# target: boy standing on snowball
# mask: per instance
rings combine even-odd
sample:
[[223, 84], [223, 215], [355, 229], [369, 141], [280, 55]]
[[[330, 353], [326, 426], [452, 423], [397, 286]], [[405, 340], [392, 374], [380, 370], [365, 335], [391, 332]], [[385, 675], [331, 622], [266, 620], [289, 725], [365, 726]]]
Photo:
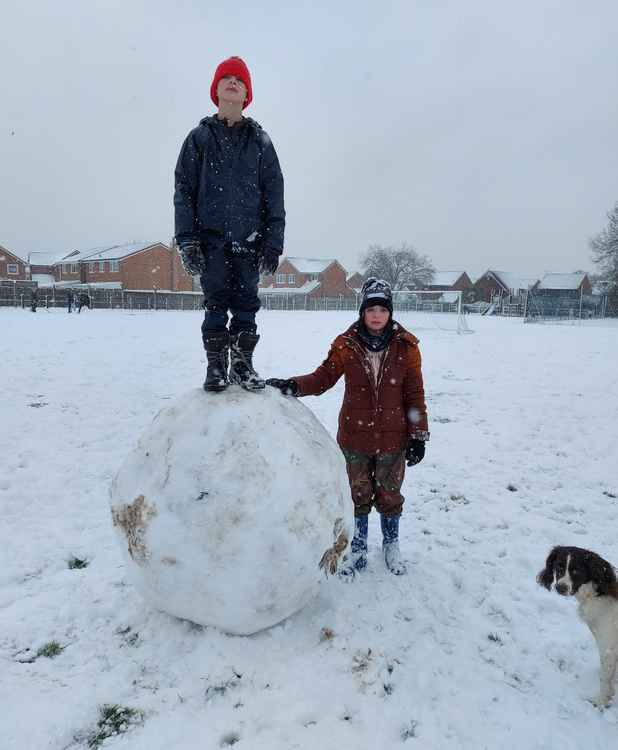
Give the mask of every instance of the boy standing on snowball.
[[[252, 85], [249, 70], [241, 57], [231, 57], [217, 66], [210, 90], [211, 99], [218, 108], [217, 114], [202, 119], [198, 127], [190, 132], [181, 149], [175, 172], [175, 236], [184, 268], [190, 275], [199, 275], [204, 297], [205, 317], [202, 326], [202, 338], [208, 361], [204, 390], [221, 391], [233, 382], [249, 390], [263, 389], [265, 384], [253, 367], [252, 356], [259, 339], [255, 317], [261, 305], [257, 293], [260, 269], [270, 275], [276, 271], [283, 248], [285, 220], [282, 174], [274, 147], [267, 134], [257, 122], [243, 116], [242, 111], [252, 102]], [[228, 310], [232, 316], [228, 330]], [[231, 357], [228, 376], [228, 353]]]
[[374, 505], [380, 514], [385, 563], [390, 572], [398, 576], [407, 572], [399, 551], [399, 522], [404, 501], [400, 491], [403, 482], [406, 460], [409, 467], [422, 462], [429, 434], [418, 339], [392, 319], [393, 306], [391, 289], [387, 282], [370, 277], [363, 286], [358, 320], [334, 340], [327, 358], [312, 374], [286, 379], [268, 379], [266, 383], [281, 390], [286, 395], [300, 396], [319, 395], [335, 385], [343, 374], [345, 379], [345, 393], [340, 413], [337, 439], [345, 457], [355, 514], [355, 531], [351, 546], [351, 559], [349, 565], [341, 571], [341, 575], [352, 576], [367, 566], [368, 515]]

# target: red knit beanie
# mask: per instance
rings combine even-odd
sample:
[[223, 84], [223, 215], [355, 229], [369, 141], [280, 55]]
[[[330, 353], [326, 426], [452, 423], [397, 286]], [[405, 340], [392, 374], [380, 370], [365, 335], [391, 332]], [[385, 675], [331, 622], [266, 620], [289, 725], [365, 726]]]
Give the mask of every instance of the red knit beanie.
[[247, 90], [247, 95], [243, 105], [243, 109], [247, 107], [252, 101], [252, 89], [250, 72], [244, 61], [240, 57], [234, 56], [225, 60], [219, 64], [215, 72], [210, 91], [212, 101], [217, 107], [219, 104], [217, 93], [217, 87], [221, 79], [226, 76], [234, 76], [243, 82]]

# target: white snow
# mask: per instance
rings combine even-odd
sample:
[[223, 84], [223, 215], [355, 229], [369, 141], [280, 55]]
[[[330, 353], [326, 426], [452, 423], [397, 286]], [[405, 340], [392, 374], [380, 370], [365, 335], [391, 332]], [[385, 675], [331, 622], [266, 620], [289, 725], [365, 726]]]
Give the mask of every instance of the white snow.
[[298, 399], [281, 397], [279, 391], [271, 388], [250, 395], [237, 386], [222, 393], [205, 393], [201, 387], [190, 390], [161, 411], [126, 458], [111, 487], [112, 512], [122, 551], [136, 585], [156, 608], [202, 625], [214, 625], [229, 633], [247, 635], [277, 624], [306, 605], [316, 594], [322, 577], [320, 562], [341, 536], [342, 556], [353, 525], [345, 463], [337, 444], [307, 407]]
[[538, 289], [569, 290], [578, 290], [587, 274], [581, 273], [546, 273], [539, 282]]
[[[437, 329], [420, 333], [432, 436], [423, 463], [407, 471], [401, 534], [409, 575], [398, 579], [386, 572], [381, 559], [378, 517], [370, 519], [369, 570], [353, 584], [324, 579], [317, 599], [282, 624], [249, 637], [235, 637], [175, 619], [148, 606], [130, 583], [110, 522], [107, 491], [115, 471], [157, 412], [200, 383], [204, 376], [198, 313], [95, 311], [89, 314], [1, 309], [0, 361], [2, 365], [0, 513], [0, 746], [4, 750], [75, 750], [86, 747], [73, 739], [93, 730], [101, 703], [116, 703], [145, 711], [144, 725], [105, 742], [103, 750], [209, 750], [232, 745], [239, 750], [368, 750], [402, 748], [444, 749], [611, 750], [618, 740], [618, 706], [601, 713], [587, 701], [598, 689], [598, 655], [588, 628], [576, 618], [575, 603], [541, 589], [534, 581], [552, 544], [587, 546], [618, 564], [617, 369], [618, 328], [609, 321], [579, 326], [524, 326], [519, 319], [474, 318], [475, 334], [464, 337]], [[311, 371], [324, 358], [331, 340], [352, 321], [352, 313], [262, 311], [256, 363], [263, 376], [284, 377]], [[334, 436], [343, 387], [340, 383], [325, 395], [303, 401]], [[65, 648], [59, 656], [27, 661], [42, 645], [55, 639]], [[72, 555], [90, 561], [84, 570], [67, 569]], [[415, 332], [414, 314], [401, 315], [401, 322]]]
[[289, 261], [300, 273], [320, 273], [324, 271], [332, 264], [338, 262], [334, 259], [312, 258], [293, 257], [291, 256], [285, 256], [281, 258], [281, 263], [285, 260]]
[[157, 242], [131, 242], [120, 244], [99, 246], [82, 250], [74, 250], [55, 261], [54, 265], [70, 263], [75, 263], [82, 261], [95, 262], [99, 260], [112, 259], [122, 259], [128, 256], [142, 251], [157, 244], [162, 244]]
[[463, 271], [436, 271], [429, 286], [451, 286], [466, 272], [462, 270]]

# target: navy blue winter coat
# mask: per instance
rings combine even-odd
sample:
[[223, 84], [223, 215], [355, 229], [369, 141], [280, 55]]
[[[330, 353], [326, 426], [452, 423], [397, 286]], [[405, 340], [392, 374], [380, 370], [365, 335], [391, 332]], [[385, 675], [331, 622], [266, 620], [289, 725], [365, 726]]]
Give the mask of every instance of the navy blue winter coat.
[[246, 118], [231, 127], [214, 115], [205, 118], [188, 135], [181, 149], [175, 172], [175, 235], [179, 246], [191, 241], [200, 241], [207, 247], [209, 243], [234, 243], [242, 247], [259, 250], [268, 247], [281, 253], [283, 249], [285, 220], [283, 178], [275, 149], [267, 133], [253, 120]]

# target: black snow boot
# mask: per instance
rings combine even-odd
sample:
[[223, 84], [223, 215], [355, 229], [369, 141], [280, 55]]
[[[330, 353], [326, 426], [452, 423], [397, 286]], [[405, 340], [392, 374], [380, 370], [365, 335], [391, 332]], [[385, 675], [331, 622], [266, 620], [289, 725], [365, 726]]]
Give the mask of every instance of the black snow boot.
[[203, 385], [204, 390], [217, 392], [225, 389], [229, 384], [228, 371], [229, 334], [226, 328], [224, 330], [214, 329], [205, 331], [204, 343], [208, 361], [206, 378]]
[[367, 567], [367, 555], [368, 547], [367, 543], [368, 533], [368, 515], [355, 516], [354, 523], [354, 535], [350, 547], [350, 556], [346, 564], [339, 573], [339, 576], [344, 579], [350, 579], [354, 577], [356, 573], [361, 571]]
[[246, 389], [252, 391], [261, 390], [265, 388], [265, 382], [258, 374], [253, 367], [252, 360], [253, 353], [260, 336], [250, 331], [242, 331], [230, 335], [230, 382], [237, 384]]
[[406, 567], [402, 560], [399, 547], [399, 524], [400, 516], [386, 516], [381, 513], [381, 525], [383, 536], [383, 552], [386, 565], [389, 571], [395, 575], [403, 575], [407, 572]]

